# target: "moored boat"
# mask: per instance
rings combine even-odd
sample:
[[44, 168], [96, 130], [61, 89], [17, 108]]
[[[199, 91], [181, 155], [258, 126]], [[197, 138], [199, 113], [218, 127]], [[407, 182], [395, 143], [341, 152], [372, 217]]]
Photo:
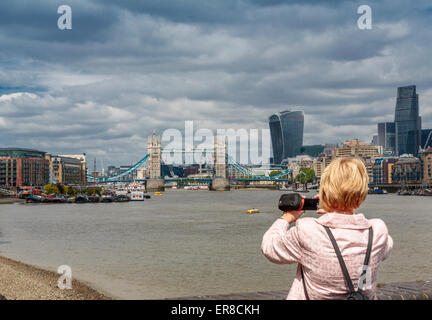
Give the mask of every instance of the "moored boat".
[[141, 191], [139, 191], [135, 190], [130, 193], [130, 200], [133, 201], [144, 201], [145, 197], [144, 199], [144, 193]]
[[369, 189], [368, 192], [368, 194], [387, 194], [387, 191], [385, 190], [383, 190], [377, 187], [372, 188], [374, 189]]
[[88, 198], [88, 202], [92, 203], [96, 203], [100, 201], [100, 197], [97, 195], [93, 195], [95, 196], [89, 196]]
[[399, 195], [411, 195], [411, 192], [407, 190], [400, 190], [396, 193]]
[[75, 203], [87, 203], [88, 201], [87, 197], [85, 196], [80, 195], [75, 198]]
[[113, 202], [113, 198], [112, 196], [104, 195], [106, 196], [102, 196], [101, 202], [106, 203]]
[[40, 203], [42, 202], [42, 198], [39, 196], [29, 195], [31, 196], [27, 196], [26, 201], [26, 203]]
[[113, 199], [114, 202], [126, 202], [130, 201], [130, 198], [126, 195], [116, 195]]

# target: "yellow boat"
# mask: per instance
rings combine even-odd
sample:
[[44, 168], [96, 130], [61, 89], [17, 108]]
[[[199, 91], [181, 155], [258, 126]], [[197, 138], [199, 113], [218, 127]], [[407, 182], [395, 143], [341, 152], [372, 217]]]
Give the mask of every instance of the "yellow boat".
[[252, 209], [247, 210], [247, 213], [250, 214], [255, 214], [261, 212], [257, 209], [254, 208]]

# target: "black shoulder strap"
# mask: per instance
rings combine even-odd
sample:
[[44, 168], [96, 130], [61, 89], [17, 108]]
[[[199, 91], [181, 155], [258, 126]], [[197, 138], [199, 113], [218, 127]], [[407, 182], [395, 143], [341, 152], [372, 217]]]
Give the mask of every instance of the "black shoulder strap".
[[[338, 246], [336, 241], [329, 227], [325, 226], [324, 227], [331, 241], [338, 258], [341, 268], [348, 286], [351, 293], [355, 293], [355, 290], [345, 264]], [[369, 231], [368, 244], [364, 262], [364, 266], [368, 266], [370, 258], [371, 251], [373, 238], [373, 230], [370, 226]], [[306, 288], [304, 276], [303, 268], [300, 264], [302, 280], [306, 299], [309, 300], [309, 297]], [[367, 271], [363, 270], [362, 275]], [[360, 293], [362, 291], [359, 289]]]
[[371, 252], [373, 237], [373, 230], [371, 226], [369, 229], [369, 232], [368, 245], [364, 262], [364, 266], [368, 266]]
[[[364, 266], [368, 266], [370, 258], [372, 246], [373, 236], [373, 230], [371, 226], [369, 229], [369, 231], [368, 244], [364, 262], [363, 265]], [[366, 268], [363, 268], [362, 273], [360, 277], [361, 278], [366, 274], [367, 270]], [[364, 291], [360, 288], [357, 290], [361, 292]], [[363, 286], [359, 286], [361, 287]]]
[[[336, 241], [329, 227], [325, 226], [324, 227], [331, 241], [338, 258], [341, 268], [348, 286], [350, 293], [355, 293], [355, 290], [342, 256]], [[368, 245], [366, 254], [364, 262], [364, 264], [366, 267], [369, 263], [370, 256], [371, 252], [373, 235], [373, 230], [371, 226], [369, 229]], [[364, 269], [362, 274], [366, 272]]]
[[352, 282], [345, 264], [341, 254], [340, 250], [334, 237], [329, 227], [325, 226], [324, 227], [331, 241], [335, 251], [341, 267], [344, 276], [348, 286], [350, 293], [355, 293], [355, 290]]

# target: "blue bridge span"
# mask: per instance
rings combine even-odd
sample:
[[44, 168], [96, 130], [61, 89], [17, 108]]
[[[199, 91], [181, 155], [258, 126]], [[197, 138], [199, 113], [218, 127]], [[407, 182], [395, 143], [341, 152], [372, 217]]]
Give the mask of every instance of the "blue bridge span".
[[[292, 170], [285, 170], [273, 176], [267, 176], [255, 174], [250, 168], [239, 163], [230, 156], [226, 154], [226, 164], [232, 168], [235, 175], [227, 177], [231, 181], [241, 181], [245, 182], [262, 181], [272, 181], [287, 182], [289, 174], [292, 174]], [[95, 177], [89, 174], [87, 176], [87, 182], [92, 183], [94, 182], [99, 183], [131, 182], [135, 181], [140, 182], [145, 182], [148, 178], [129, 180], [123, 178], [135, 173], [139, 168], [147, 166], [150, 154], [146, 154], [142, 159], [119, 174], [109, 177]], [[169, 177], [164, 179], [164, 184], [175, 182], [179, 183], [184, 182], [193, 182], [211, 184], [213, 179], [212, 177], [204, 178], [199, 178]]]

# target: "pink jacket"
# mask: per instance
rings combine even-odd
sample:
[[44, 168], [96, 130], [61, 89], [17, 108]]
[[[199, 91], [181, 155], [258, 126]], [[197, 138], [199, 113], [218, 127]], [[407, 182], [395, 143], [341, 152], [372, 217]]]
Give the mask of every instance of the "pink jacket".
[[[368, 229], [371, 225], [374, 233], [372, 249], [369, 263], [370, 271], [370, 280], [363, 293], [370, 299], [376, 299], [376, 288], [378, 268], [379, 264], [388, 257], [393, 245], [393, 240], [389, 235], [385, 223], [379, 219], [366, 219], [363, 214], [353, 214], [327, 213], [318, 218], [302, 218], [296, 221], [296, 225], [290, 228], [289, 223], [283, 219], [276, 220], [263, 237], [261, 248], [262, 252], [270, 261], [280, 264], [288, 264], [297, 263], [302, 265], [307, 293], [310, 299], [344, 299], [347, 295], [348, 289], [335, 252], [330, 240], [323, 226], [330, 227], [339, 247], [355, 288], [357, 290], [368, 241]], [[290, 290], [287, 299], [306, 299], [300, 269], [298, 265], [297, 273]]]

